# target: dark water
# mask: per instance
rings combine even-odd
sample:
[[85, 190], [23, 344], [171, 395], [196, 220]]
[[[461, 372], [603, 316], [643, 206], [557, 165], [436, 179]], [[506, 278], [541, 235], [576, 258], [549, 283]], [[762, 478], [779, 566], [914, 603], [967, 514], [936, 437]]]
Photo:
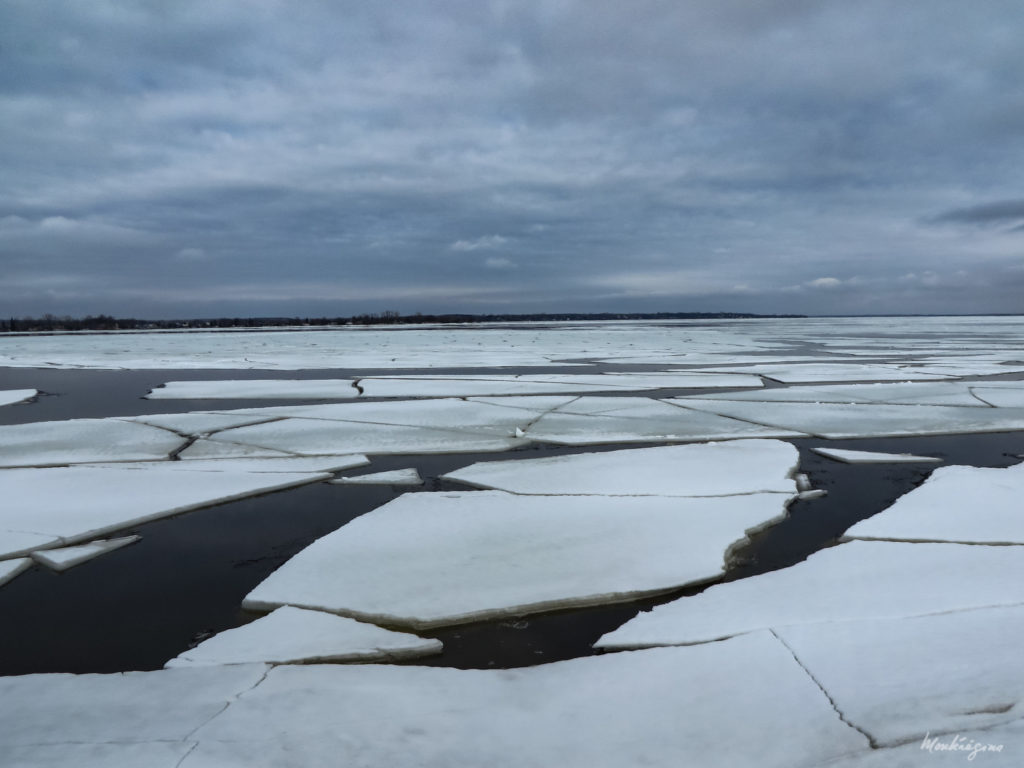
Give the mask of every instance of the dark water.
[[[466, 488], [437, 480], [440, 475], [476, 461], [534, 457], [639, 446], [639, 444], [577, 448], [534, 446], [504, 453], [373, 457], [373, 464], [358, 473], [414, 466], [427, 481], [423, 487], [337, 486], [322, 483], [223, 504], [125, 530], [142, 535], [142, 541], [58, 574], [36, 565], [0, 589], [0, 675], [40, 672], [105, 672], [156, 668], [200, 639], [257, 617], [239, 609], [242, 598], [278, 566], [314, 540], [403, 493]], [[950, 463], [1003, 467], [1018, 461], [1013, 455], [1024, 454], [1024, 432], [1000, 434], [831, 441], [816, 439], [791, 440], [801, 452], [801, 470], [810, 476], [813, 486], [829, 491], [825, 498], [793, 503], [788, 519], [756, 536], [724, 578], [733, 580], [791, 565], [834, 543], [850, 525], [879, 511], [922, 482], [938, 464], [845, 465], [814, 454], [810, 448], [824, 446], [931, 455]], [[140, 399], [149, 389], [169, 380], [236, 378], [347, 378], [351, 371], [64, 371], [29, 369], [0, 369], [0, 389], [37, 388], [49, 393], [34, 403], [0, 408], [0, 423], [275, 405], [283, 401], [151, 401]], [[632, 602], [479, 623], [426, 633], [445, 642], [444, 654], [412, 663], [467, 667], [509, 667], [530, 665], [591, 654], [591, 644], [641, 611], [702, 589], [692, 587]]]

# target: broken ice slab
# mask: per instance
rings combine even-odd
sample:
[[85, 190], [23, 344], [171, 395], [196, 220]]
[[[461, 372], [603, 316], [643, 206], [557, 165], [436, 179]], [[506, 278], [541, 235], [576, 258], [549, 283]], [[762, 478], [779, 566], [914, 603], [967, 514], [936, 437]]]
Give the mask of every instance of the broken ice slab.
[[33, 552], [32, 559], [56, 571], [63, 571], [107, 553], [111, 552], [137, 541], [141, 538], [138, 534], [119, 538], [107, 540], [98, 540], [80, 545]]
[[937, 469], [923, 484], [897, 499], [889, 508], [852, 526], [845, 534], [847, 538], [916, 541], [943, 541], [984, 544], [1024, 544], [1024, 509], [1020, 506], [1024, 494], [1024, 463], [1005, 468], [980, 468], [968, 466], [947, 466]]
[[259, 683], [268, 668], [263, 664], [253, 664], [110, 674], [35, 674], [0, 678], [0, 750], [24, 746], [112, 743], [142, 743], [160, 741], [184, 741], [196, 729], [221, 712], [230, 701]]
[[0, 497], [6, 501], [0, 511], [0, 557], [17, 555], [43, 548], [81, 543], [124, 528], [189, 510], [329, 478], [329, 473], [217, 471], [188, 471], [183, 462], [162, 462], [143, 469], [133, 469], [131, 464], [99, 467], [88, 466], [36, 469], [11, 469], [0, 471]]
[[380, 472], [348, 477], [335, 478], [327, 482], [332, 484], [347, 485], [404, 485], [415, 486], [422, 485], [423, 481], [416, 468], [408, 468]]
[[478, 670], [386, 665], [277, 666], [269, 672], [266, 680], [193, 735], [199, 746], [185, 759], [181, 768], [303, 768], [307, 766], [487, 766], [491, 768], [520, 768], [524, 766], [678, 768], [682, 765], [712, 765], [733, 768], [789, 768], [810, 766], [869, 747], [867, 739], [842, 721], [825, 696], [776, 637], [763, 633], [699, 647], [662, 649], [582, 658], [516, 670]]
[[669, 401], [684, 407], [777, 428], [790, 429], [829, 439], [845, 439], [866, 437], [1002, 432], [1024, 430], [1024, 409], [919, 405], [753, 402], [730, 401], [688, 398], [676, 398]]
[[22, 572], [31, 566], [32, 562], [31, 558], [25, 557], [0, 561], [0, 587], [13, 579]]
[[337, 379], [307, 380], [303, 379], [233, 380], [171, 381], [147, 393], [146, 398], [151, 399], [322, 399], [328, 400], [349, 399], [360, 396], [353, 380]]
[[902, 405], [918, 404], [984, 407], [988, 404], [974, 395], [970, 383], [955, 381], [899, 382], [794, 386], [753, 391], [741, 391], [726, 393], [708, 393], [700, 395], [700, 399], [768, 402], [897, 404]]
[[142, 424], [113, 419], [74, 419], [63, 421], [38, 422], [0, 427], [0, 467], [31, 467], [93, 462], [124, 462], [166, 459], [172, 451], [184, 444], [184, 438], [166, 430]]
[[137, 471], [154, 469], [170, 471], [197, 472], [300, 473], [328, 473], [366, 466], [372, 462], [365, 456], [360, 454], [352, 455], [328, 455], [308, 457], [289, 455], [278, 457], [257, 457], [194, 459], [174, 462], [140, 462], [128, 464], [92, 464], [91, 467], [125, 468]]
[[703, 369], [710, 372], [731, 372], [755, 374], [786, 383], [825, 381], [893, 381], [934, 380], [942, 378], [953, 378], [955, 374], [945, 374], [938, 372], [929, 372], [887, 365], [821, 363], [799, 363], [786, 365], [777, 365], [773, 364], [710, 368]]
[[444, 475], [444, 479], [453, 480], [477, 487], [508, 491], [512, 493], [553, 495], [557, 494], [639, 496], [714, 496], [761, 492], [796, 493], [793, 475], [800, 457], [791, 444], [775, 440], [738, 440], [728, 442], [644, 448], [508, 461], [480, 462]]
[[567, 445], [592, 445], [617, 442], [646, 442], [650, 441], [689, 442], [752, 438], [805, 437], [803, 432], [754, 424], [713, 414], [679, 408], [666, 401], [624, 397], [620, 398], [583, 398], [541, 416], [526, 429], [526, 437], [542, 442]]
[[868, 463], [903, 463], [942, 462], [939, 458], [903, 453], [896, 454], [892, 453], [877, 452], [829, 448], [813, 448], [814, 453], [845, 463], [853, 464]]
[[190, 444], [177, 454], [177, 458], [183, 461], [231, 459], [272, 458], [296, 457], [296, 454], [254, 446], [224, 441], [215, 442], [208, 439], [200, 438]]
[[783, 519], [788, 497], [777, 492], [713, 498], [554, 496], [518, 496], [494, 490], [459, 493], [409, 493], [361, 516], [306, 548], [257, 586], [242, 603], [248, 609], [263, 610], [289, 605], [329, 611], [380, 624], [418, 628], [434, 627], [533, 612], [621, 601], [718, 578], [724, 570], [726, 556], [752, 532]]
[[853, 619], [910, 617], [978, 607], [1024, 603], [1024, 547], [980, 547], [955, 544], [854, 541], [819, 551], [799, 565], [711, 587], [699, 595], [682, 598], [642, 614], [600, 639], [594, 647], [610, 649], [701, 643], [759, 629]]
[[913, 618], [866, 620], [785, 627], [774, 631], [827, 693], [844, 719], [869, 735], [878, 746], [887, 747], [913, 741], [919, 744], [927, 734], [951, 734], [959, 731], [990, 727], [1021, 720], [1024, 706], [1024, 665], [1020, 665], [1020, 638], [1024, 633], [1024, 605], [963, 611]]
[[0, 406], [16, 404], [29, 400], [35, 397], [39, 394], [37, 390], [33, 389], [21, 389], [19, 390], [0, 390]]
[[167, 667], [216, 664], [233, 664], [259, 662], [276, 664], [324, 661], [337, 662], [362, 662], [419, 657], [439, 653], [444, 649], [440, 641], [392, 631], [370, 624], [322, 612], [290, 607], [283, 607], [248, 624], [222, 632], [168, 662]]

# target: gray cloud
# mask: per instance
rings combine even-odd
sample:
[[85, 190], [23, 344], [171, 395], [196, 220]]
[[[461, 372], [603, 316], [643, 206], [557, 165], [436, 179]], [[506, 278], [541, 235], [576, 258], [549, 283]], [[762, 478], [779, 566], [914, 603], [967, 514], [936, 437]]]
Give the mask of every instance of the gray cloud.
[[0, 314], [344, 314], [388, 308], [402, 311], [685, 310], [832, 312], [1024, 311], [1024, 294], [1004, 289], [1008, 269], [1021, 261], [1020, 237], [1004, 227], [936, 227], [941, 223], [1014, 225], [1024, 147], [1024, 109], [1011, 98], [1024, 58], [1017, 36], [1024, 8], [1008, 0], [968, 6], [952, 0], [915, 4], [724, 0], [609, 2], [399, 2], [134, 3], [11, 0], [0, 5], [0, 272], [5, 277]]

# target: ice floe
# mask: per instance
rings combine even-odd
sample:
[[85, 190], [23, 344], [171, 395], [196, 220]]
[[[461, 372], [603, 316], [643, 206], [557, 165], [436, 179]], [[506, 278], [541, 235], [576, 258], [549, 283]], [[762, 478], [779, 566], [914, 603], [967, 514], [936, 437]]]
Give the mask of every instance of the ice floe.
[[145, 396], [149, 399], [322, 399], [329, 400], [358, 398], [359, 392], [355, 387], [353, 380], [341, 379], [321, 379], [317, 380], [297, 379], [270, 379], [264, 380], [244, 379], [240, 380], [214, 380], [172, 381], [152, 390]]
[[790, 444], [775, 440], [738, 440], [727, 442], [632, 449], [521, 460], [482, 462], [446, 474], [443, 478], [482, 488], [502, 490], [520, 494], [565, 494], [639, 496], [714, 496], [763, 492], [796, 493], [793, 477], [799, 458], [797, 450]]
[[[914, 740], [919, 746], [926, 735], [947, 734], [1000, 725], [1021, 719], [1024, 706], [1024, 666], [1020, 662], [1020, 638], [1024, 633], [1024, 605], [956, 612], [914, 618], [869, 620], [794, 626], [775, 631], [829, 696], [846, 720], [868, 734], [878, 746], [893, 746]], [[921, 764], [929, 764], [927, 751], [920, 753]]]
[[37, 390], [33, 389], [21, 389], [19, 390], [0, 390], [0, 406], [16, 404], [29, 400], [35, 397], [39, 394]]
[[1024, 547], [980, 547], [955, 544], [854, 541], [819, 551], [795, 566], [711, 587], [696, 596], [682, 598], [642, 614], [600, 639], [595, 647], [609, 649], [699, 643], [759, 629], [834, 621], [917, 616], [978, 607], [1024, 603]]
[[400, 485], [419, 486], [424, 482], [416, 468], [407, 468], [347, 477], [336, 478], [328, 482], [333, 484], [346, 485]]
[[112, 419], [73, 419], [62, 421], [38, 422], [0, 427], [0, 467], [52, 466], [65, 464], [106, 461], [144, 461], [168, 458], [170, 453], [184, 444], [185, 438], [166, 430], [144, 424]]
[[471, 492], [406, 494], [360, 517], [310, 545], [262, 582], [246, 598], [242, 606], [259, 611], [288, 605], [325, 610], [380, 624], [424, 628], [545, 610], [619, 601], [716, 578], [724, 571], [726, 555], [751, 532], [784, 518], [788, 497], [777, 492], [713, 498], [564, 496], [553, 497], [519, 496], [498, 491]]
[[848, 538], [914, 541], [944, 541], [985, 544], [1024, 544], [1024, 510], [1020, 501], [1024, 498], [1024, 463], [1005, 468], [981, 468], [966, 466], [946, 466], [938, 469], [921, 485], [898, 499], [887, 509], [852, 526], [845, 534]]
[[0, 745], [0, 763], [9, 768], [122, 768], [179, 768], [184, 757], [195, 748], [195, 742], [181, 741], [150, 741], [141, 743], [120, 742], [39, 744], [33, 745]]
[[1024, 408], [1024, 382], [1008, 382], [1002, 386], [993, 386], [997, 382], [986, 382], [982, 385], [978, 385], [971, 388], [974, 395], [981, 400], [993, 406], [1001, 408]]
[[408, 666], [275, 666], [266, 680], [193, 735], [199, 746], [183, 761], [182, 768], [301, 768], [324, 765], [397, 766], [558, 766], [562, 768], [624, 767], [677, 768], [681, 765], [713, 765], [740, 768], [791, 768], [811, 765], [869, 747], [865, 737], [841, 721], [827, 699], [781, 643], [767, 632], [700, 647], [659, 649], [586, 658], [517, 670], [464, 670]]
[[754, 374], [786, 383], [825, 381], [891, 381], [934, 380], [940, 378], [951, 378], [956, 375], [887, 365], [823, 363], [799, 363], [787, 365], [763, 364], [732, 368], [722, 367], [704, 369], [710, 372], [721, 372], [725, 371]]
[[397, 632], [336, 615], [290, 607], [283, 607], [248, 624], [218, 634], [169, 661], [165, 667], [263, 662], [275, 664], [324, 661], [338, 662], [390, 660], [417, 657], [440, 653], [443, 648], [440, 641]]
[[26, 557], [0, 561], [0, 586], [6, 584], [32, 565], [32, 559]]
[[325, 479], [331, 475], [321, 472], [213, 471], [205, 470], [189, 471], [185, 462], [163, 462], [140, 469], [128, 465], [112, 466], [81, 466], [39, 469], [11, 469], [0, 471], [0, 497], [6, 501], [0, 511], [0, 558], [11, 557], [38, 549], [84, 542], [127, 527], [174, 514], [235, 499]]
[[70, 744], [126, 744], [165, 741], [184, 742], [198, 728], [223, 711], [226, 705], [261, 681], [267, 670], [266, 665], [252, 664], [109, 674], [46, 674], [0, 677], [0, 764], [11, 765], [4, 757], [4, 751], [22, 747]]
[[699, 399], [774, 402], [862, 404], [888, 404], [903, 405], [918, 404], [982, 407], [989, 405], [974, 394], [970, 383], [955, 381], [923, 382], [911, 382], [793, 386], [753, 391], [739, 391], [727, 393], [707, 393], [700, 395]]
[[279, 418], [272, 416], [264, 417], [248, 415], [236, 415], [217, 413], [192, 412], [190, 413], [145, 415], [134, 417], [124, 417], [122, 420], [142, 423], [168, 430], [187, 436], [195, 436], [211, 434], [225, 429], [261, 423]]
[[106, 464], [93, 464], [88, 466], [96, 467], [120, 468], [140, 471], [154, 469], [165, 471], [200, 472], [287, 473], [326, 473], [366, 466], [371, 463], [366, 456], [359, 454], [351, 455], [324, 455], [309, 457], [288, 455], [277, 457], [252, 457], [230, 458], [195, 459], [172, 462], [138, 462], [128, 465]]
[[829, 439], [843, 439], [860, 437], [976, 433], [1015, 431], [1024, 429], [1024, 409], [944, 406], [936, 405], [904, 405], [770, 402], [747, 402], [684, 398], [676, 398], [671, 401], [687, 408], [777, 428], [796, 430]]
[[830, 448], [813, 448], [814, 453], [845, 463], [853, 464], [870, 463], [927, 463], [942, 462], [940, 458], [903, 453], [896, 454], [890, 453]]
[[138, 534], [119, 538], [107, 540], [99, 540], [80, 545], [33, 552], [32, 559], [56, 571], [63, 571], [102, 555], [116, 550], [140, 540]]

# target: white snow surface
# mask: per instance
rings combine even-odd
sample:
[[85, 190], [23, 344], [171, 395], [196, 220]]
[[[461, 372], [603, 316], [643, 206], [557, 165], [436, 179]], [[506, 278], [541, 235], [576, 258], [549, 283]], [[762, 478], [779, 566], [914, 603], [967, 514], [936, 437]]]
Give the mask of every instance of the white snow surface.
[[329, 611], [376, 623], [417, 628], [426, 628], [546, 610], [619, 601], [718, 578], [724, 570], [724, 555], [749, 532], [783, 519], [788, 497], [775, 493], [691, 499], [665, 497], [519, 496], [497, 491], [406, 494], [354, 520], [310, 545], [263, 581], [244, 599], [243, 608], [263, 610], [289, 605]]
[[996, 386], [997, 382], [985, 382], [971, 387], [974, 396], [995, 407], [1004, 408], [1024, 408], [1024, 382], [1006, 382], [1001, 386]]
[[0, 426], [0, 467], [56, 466], [72, 463], [149, 461], [168, 458], [170, 452], [184, 444], [185, 438], [166, 430], [144, 424], [112, 419], [73, 419], [62, 421], [36, 422], [16, 425]]
[[681, 765], [717, 765], [738, 768], [807, 768], [827, 759], [868, 748], [867, 739], [842, 722], [825, 697], [784, 646], [768, 632], [700, 647], [661, 649], [577, 659], [523, 669], [492, 671], [403, 666], [281, 666], [271, 669], [266, 680], [193, 735], [200, 745], [183, 761], [182, 768], [306, 768], [310, 766], [453, 766], [594, 768], [639, 766], [677, 768]]
[[289, 607], [282, 607], [250, 623], [220, 633], [169, 661], [165, 667], [263, 662], [276, 664], [323, 661], [369, 661], [419, 657], [442, 652], [441, 641], [393, 631], [351, 619], [322, 612]]
[[16, 404], [23, 402], [35, 397], [40, 393], [35, 389], [21, 389], [17, 390], [0, 390], [0, 406]]
[[942, 462], [940, 458], [903, 453], [896, 454], [890, 453], [818, 447], [811, 450], [820, 455], [842, 462], [851, 464], [872, 463], [927, 463]]
[[[1024, 666], [1020, 662], [1020, 638], [1024, 632], [1024, 605], [910, 618], [815, 624], [781, 628], [775, 632], [828, 694], [845, 719], [870, 735], [880, 746], [894, 746], [911, 740], [920, 743], [927, 734], [948, 734], [1009, 723], [1024, 717]], [[976, 762], [987, 766], [986, 755], [979, 755]], [[921, 756], [923, 765], [929, 756], [925, 751]]]
[[864, 437], [998, 432], [1024, 430], [1024, 408], [999, 408], [916, 405], [762, 402], [747, 402], [684, 398], [676, 398], [671, 401], [685, 407], [778, 428], [791, 429], [829, 439], [843, 439]]
[[217, 503], [325, 479], [330, 475], [323, 473], [220, 471], [188, 471], [183, 462], [165, 462], [140, 469], [130, 466], [83, 466], [37, 469], [12, 469], [0, 471], [0, 497], [6, 501], [0, 511], [0, 558], [11, 557], [43, 548], [80, 543], [137, 524]]
[[323, 399], [327, 400], [350, 399], [358, 397], [359, 392], [354, 385], [354, 379], [243, 379], [239, 380], [198, 380], [166, 382], [162, 387], [154, 388], [145, 396], [149, 399]]
[[355, 476], [336, 478], [328, 482], [333, 484], [346, 485], [406, 485], [415, 486], [422, 485], [424, 481], [416, 468], [407, 468], [378, 472]]
[[32, 559], [56, 571], [63, 571], [107, 553], [111, 552], [138, 541], [141, 537], [137, 535], [132, 535], [125, 537], [107, 540], [99, 540], [80, 545], [33, 552]]
[[502, 490], [518, 494], [648, 496], [715, 496], [763, 492], [796, 493], [796, 486], [792, 476], [799, 462], [798, 450], [788, 443], [775, 440], [737, 440], [737, 441], [632, 449], [541, 458], [477, 463], [447, 474], [442, 477], [477, 487]]
[[11, 746], [0, 744], [0, 763], [7, 768], [178, 768], [182, 760], [195, 746], [195, 742], [181, 741], [152, 741], [140, 743], [67, 743]]
[[[752, 391], [741, 391], [725, 393], [707, 393], [695, 397], [708, 400], [725, 400], [769, 402], [896, 404], [905, 405], [915, 404], [984, 407], [989, 405], [973, 393], [973, 383], [956, 381], [927, 381], [923, 382], [898, 382], [793, 386]], [[990, 382], [995, 387], [1003, 386], [998, 382]]]
[[1024, 547], [988, 547], [941, 543], [911, 543], [871, 541], [853, 541], [820, 551], [792, 567], [710, 587], [700, 594], [655, 607], [600, 638], [594, 647], [608, 649], [701, 643], [759, 629], [857, 619], [910, 617], [980, 607], [1024, 603]]
[[984, 544], [1024, 544], [1024, 463], [1005, 468], [980, 468], [968, 466], [947, 466], [936, 469], [924, 483], [898, 499], [887, 509], [852, 526], [844, 535], [849, 538], [918, 541], [943, 541]]

